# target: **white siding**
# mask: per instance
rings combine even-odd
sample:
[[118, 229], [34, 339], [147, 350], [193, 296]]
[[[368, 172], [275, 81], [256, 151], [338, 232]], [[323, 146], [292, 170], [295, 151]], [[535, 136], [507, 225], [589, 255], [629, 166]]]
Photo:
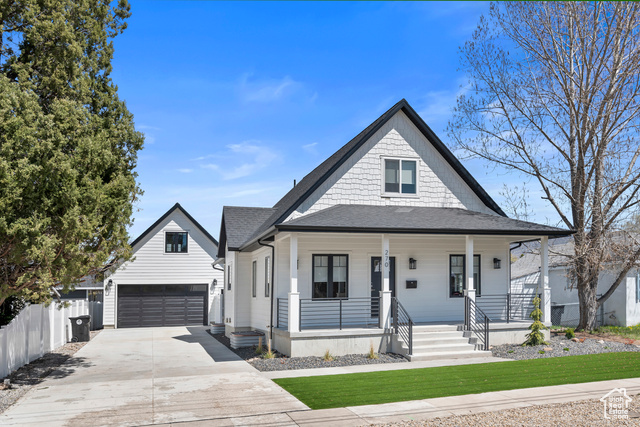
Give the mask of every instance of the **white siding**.
[[640, 324], [640, 303], [638, 303], [637, 288], [638, 273], [636, 271], [632, 271], [627, 277], [626, 282], [626, 290], [627, 288], [626, 297], [626, 326], [632, 326]]
[[[415, 321], [461, 321], [464, 317], [464, 307], [463, 298], [449, 298], [449, 254], [465, 254], [465, 236], [398, 236], [390, 235], [390, 248], [391, 256], [396, 257], [396, 295]], [[298, 233], [298, 260], [299, 264], [298, 285], [301, 299], [311, 298], [312, 280], [312, 255], [320, 253], [329, 254], [347, 254], [349, 258], [349, 297], [370, 297], [370, 269], [371, 257], [380, 256], [382, 244], [380, 235]], [[481, 255], [481, 269], [482, 291], [484, 295], [507, 293], [509, 284], [508, 277], [508, 270], [504, 265], [509, 244], [505, 238], [475, 238], [474, 242], [475, 253]], [[276, 297], [287, 298], [289, 290], [289, 239], [283, 239], [277, 243], [277, 258]], [[418, 281], [418, 289], [406, 289], [406, 282], [410, 278]], [[493, 268], [493, 257], [503, 260], [503, 267], [497, 270]], [[417, 269], [410, 270], [408, 264], [410, 256], [417, 260]]]
[[[494, 214], [476, 195], [406, 116], [403, 112], [399, 112], [391, 119], [362, 146], [291, 215], [288, 220], [312, 213], [339, 204], [392, 205], [463, 208], [479, 212]], [[413, 158], [418, 159], [418, 197], [382, 197], [382, 158], [387, 156]]]
[[[180, 210], [175, 210], [168, 218], [156, 227], [141, 241], [134, 248], [134, 260], [125, 263], [110, 275], [106, 275], [104, 285], [108, 283], [109, 279], [113, 280], [113, 286], [109, 292], [105, 292], [104, 301], [104, 324], [108, 326], [115, 325], [116, 314], [117, 285], [150, 284], [206, 284], [209, 288], [209, 309], [210, 321], [214, 321], [215, 317], [211, 310], [217, 308], [213, 300], [219, 293], [223, 280], [223, 273], [212, 268], [212, 263], [216, 257], [217, 249], [213, 242], [200, 231]], [[188, 231], [188, 253], [165, 253], [165, 235], [166, 231]], [[215, 289], [212, 285], [214, 278], [218, 285]]]

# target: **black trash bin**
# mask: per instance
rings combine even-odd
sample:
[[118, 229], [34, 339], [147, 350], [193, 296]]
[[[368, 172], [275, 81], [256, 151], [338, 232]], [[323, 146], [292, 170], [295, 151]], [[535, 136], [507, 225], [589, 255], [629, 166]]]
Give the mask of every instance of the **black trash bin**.
[[88, 342], [90, 339], [90, 315], [83, 315], [76, 317], [70, 317], [72, 328], [72, 333], [71, 342]]

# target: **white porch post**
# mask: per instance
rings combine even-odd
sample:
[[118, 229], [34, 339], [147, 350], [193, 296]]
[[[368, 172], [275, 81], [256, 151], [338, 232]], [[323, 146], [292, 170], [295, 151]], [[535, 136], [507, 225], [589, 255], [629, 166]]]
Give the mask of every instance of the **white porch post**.
[[298, 254], [298, 234], [292, 233], [290, 237], [290, 290], [288, 296], [288, 305], [289, 303], [288, 312], [288, 332], [299, 332], [300, 328], [300, 298], [298, 290], [298, 270], [297, 266]]
[[384, 234], [382, 236], [382, 288], [380, 292], [380, 318], [379, 320], [381, 328], [390, 328], [391, 296], [389, 277], [390, 275], [390, 264], [389, 241], [388, 235]]
[[551, 290], [549, 286], [549, 276], [548, 253], [548, 237], [546, 236], [541, 238], [541, 261], [540, 278], [541, 308], [543, 314], [543, 318], [542, 320], [545, 325], [551, 325]]
[[466, 286], [465, 293], [471, 300], [475, 301], [476, 291], [474, 281], [473, 271], [474, 251], [474, 241], [473, 236], [467, 235], [465, 239], [466, 241], [465, 271], [465, 280]]

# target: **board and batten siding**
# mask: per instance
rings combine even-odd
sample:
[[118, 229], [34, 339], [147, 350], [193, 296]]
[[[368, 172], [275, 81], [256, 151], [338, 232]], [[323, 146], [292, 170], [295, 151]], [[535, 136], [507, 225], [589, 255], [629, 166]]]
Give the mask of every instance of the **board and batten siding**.
[[[104, 324], [108, 326], [116, 326], [117, 311], [117, 285], [128, 285], [145, 284], [149, 285], [176, 284], [204, 284], [208, 286], [208, 299], [209, 321], [219, 321], [219, 297], [223, 282], [223, 272], [212, 268], [212, 264], [216, 257], [217, 249], [213, 242], [200, 231], [180, 210], [176, 210], [160, 224], [153, 229], [142, 241], [138, 242], [134, 248], [133, 260], [123, 264], [113, 273], [105, 276], [104, 285], [108, 283], [109, 279], [113, 280], [113, 286], [109, 292], [105, 292], [104, 301]], [[165, 232], [188, 231], [188, 253], [165, 253]], [[214, 279], [218, 286], [212, 286]]]
[[[368, 140], [291, 214], [286, 220], [298, 218], [339, 204], [356, 204], [380, 206], [408, 206], [461, 208], [483, 213], [496, 214], [484, 204], [433, 146], [406, 116], [403, 112], [399, 112]], [[384, 157], [393, 157], [418, 160], [417, 183], [417, 194], [413, 196], [390, 197], [382, 194], [383, 162]]]

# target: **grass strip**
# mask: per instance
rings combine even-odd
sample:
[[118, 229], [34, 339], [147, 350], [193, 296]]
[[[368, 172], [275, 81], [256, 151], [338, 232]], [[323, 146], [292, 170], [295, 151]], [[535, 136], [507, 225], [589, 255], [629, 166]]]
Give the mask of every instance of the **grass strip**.
[[428, 368], [307, 377], [274, 379], [275, 382], [312, 409], [320, 409], [362, 405], [377, 404], [505, 390], [640, 377], [640, 352], [620, 352], [526, 360]]

